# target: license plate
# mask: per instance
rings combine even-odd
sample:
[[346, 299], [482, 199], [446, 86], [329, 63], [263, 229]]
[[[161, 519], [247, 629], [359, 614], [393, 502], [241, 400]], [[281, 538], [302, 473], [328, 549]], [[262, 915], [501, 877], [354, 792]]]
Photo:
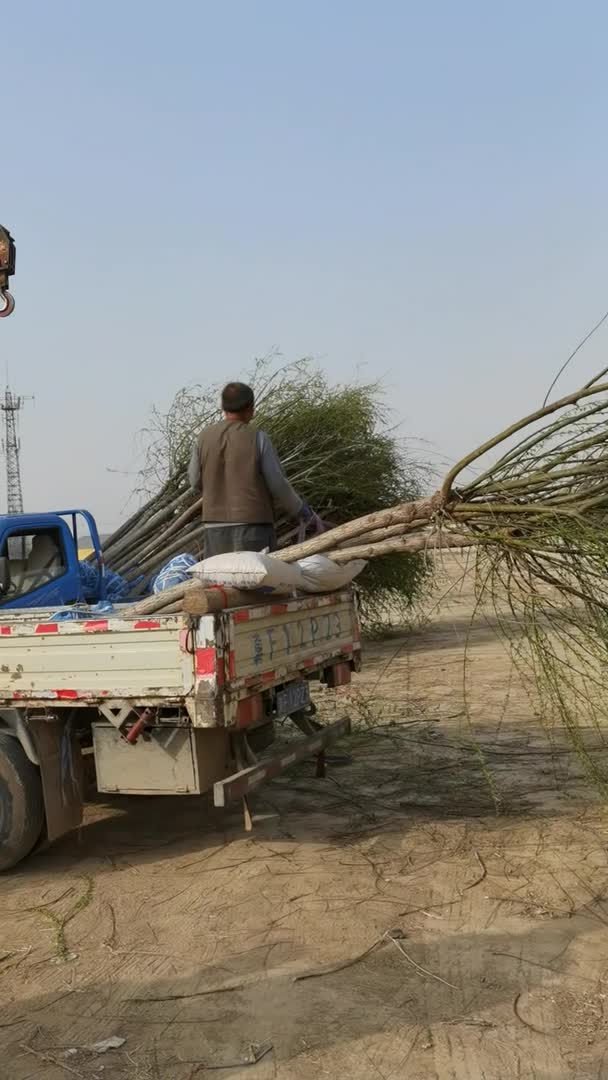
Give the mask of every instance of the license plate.
[[276, 697], [276, 713], [280, 716], [287, 716], [303, 709], [310, 703], [310, 692], [309, 685], [305, 680], [292, 682], [283, 689], [277, 692]]

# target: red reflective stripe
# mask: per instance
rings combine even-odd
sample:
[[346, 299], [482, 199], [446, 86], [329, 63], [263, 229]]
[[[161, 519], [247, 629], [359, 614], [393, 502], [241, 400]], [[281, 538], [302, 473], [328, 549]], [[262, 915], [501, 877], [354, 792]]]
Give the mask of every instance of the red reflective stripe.
[[54, 623], [48, 623], [46, 624], [37, 624], [35, 632], [37, 634], [55, 634], [59, 633], [59, 629], [58, 624]]
[[286, 613], [288, 610], [288, 604], [272, 604], [271, 607], [271, 615], [280, 615]]
[[98, 621], [88, 621], [84, 623], [83, 628], [85, 632], [91, 633], [107, 631], [108, 629], [108, 620], [100, 620]]
[[272, 682], [275, 678], [275, 671], [269, 671], [261, 674], [261, 681], [266, 682]]
[[244, 622], [249, 621], [250, 617], [250, 612], [246, 609], [236, 611], [233, 615], [233, 621], [236, 623], [240, 623]]
[[247, 726], [262, 719], [263, 715], [263, 699], [261, 694], [257, 694], [238, 702], [237, 708], [236, 727], [241, 728]]
[[235, 652], [232, 648], [229, 652], [229, 678], [235, 678], [236, 674], [236, 665]]
[[215, 647], [197, 648], [195, 657], [196, 661], [196, 674], [200, 676], [206, 676], [215, 674], [216, 662]]
[[[93, 691], [85, 691], [66, 689], [44, 691], [43, 699], [74, 700], [94, 700], [98, 698], [108, 697], [112, 697], [112, 691], [101, 689]], [[13, 700], [28, 701], [35, 700], [39, 697], [34, 690], [27, 693], [20, 691], [13, 691], [12, 696]]]
[[7, 636], [11, 635], [12, 631], [12, 627], [8, 625], [2, 625], [0, 628], [0, 634], [3, 636]]
[[159, 621], [138, 621], [133, 624], [133, 630], [147, 630], [160, 629], [160, 625], [161, 625]]

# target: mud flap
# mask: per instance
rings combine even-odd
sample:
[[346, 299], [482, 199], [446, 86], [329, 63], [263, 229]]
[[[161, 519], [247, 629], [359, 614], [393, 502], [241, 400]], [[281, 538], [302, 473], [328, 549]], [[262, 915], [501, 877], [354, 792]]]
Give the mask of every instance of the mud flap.
[[36, 717], [29, 716], [28, 721], [39, 759], [46, 818], [47, 841], [53, 841], [81, 824], [83, 811], [84, 770], [80, 745], [68, 722], [63, 719], [45, 716]]

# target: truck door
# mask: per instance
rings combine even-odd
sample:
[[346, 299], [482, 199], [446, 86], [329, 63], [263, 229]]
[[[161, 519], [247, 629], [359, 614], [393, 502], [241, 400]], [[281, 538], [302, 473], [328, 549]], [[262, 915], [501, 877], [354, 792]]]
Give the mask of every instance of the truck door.
[[66, 547], [65, 527], [48, 525], [40, 528], [18, 528], [5, 530], [0, 543], [0, 558], [5, 578], [5, 590], [0, 596], [0, 606], [13, 608], [61, 605], [81, 599], [81, 587], [79, 577], [70, 567], [70, 561]]

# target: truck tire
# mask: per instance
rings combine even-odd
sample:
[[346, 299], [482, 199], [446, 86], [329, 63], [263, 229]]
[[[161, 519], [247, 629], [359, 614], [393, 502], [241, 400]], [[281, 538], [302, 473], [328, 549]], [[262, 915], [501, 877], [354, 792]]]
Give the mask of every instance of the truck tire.
[[0, 733], [0, 871], [10, 869], [31, 852], [39, 839], [44, 825], [44, 803], [40, 773], [27, 757], [17, 738]]

